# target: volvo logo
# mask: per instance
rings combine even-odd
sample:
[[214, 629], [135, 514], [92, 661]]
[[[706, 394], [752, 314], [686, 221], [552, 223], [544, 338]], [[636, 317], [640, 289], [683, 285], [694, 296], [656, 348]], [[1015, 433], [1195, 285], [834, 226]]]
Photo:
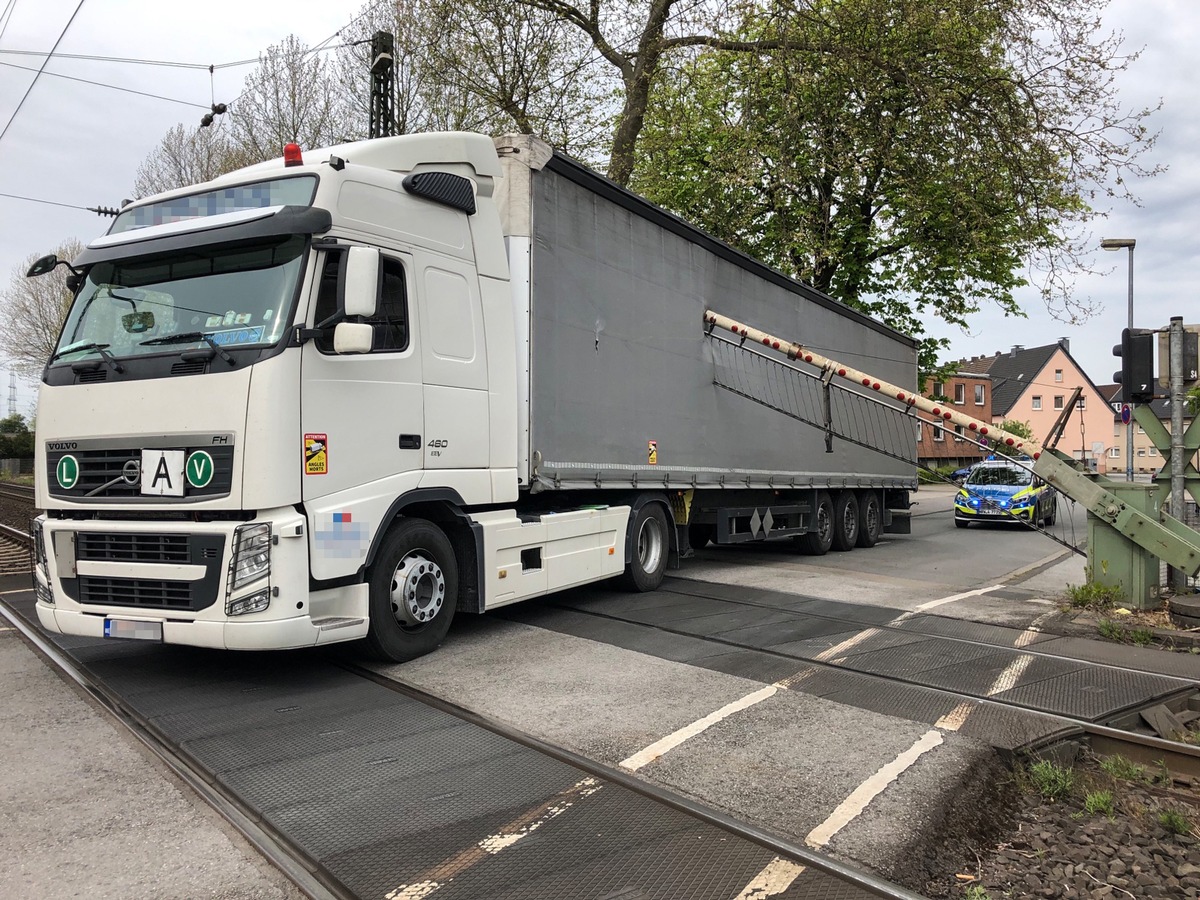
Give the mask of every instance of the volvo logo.
[[73, 450], [78, 449], [78, 442], [74, 441], [53, 441], [47, 443], [47, 450], [50, 452]]
[[133, 485], [139, 484], [141, 476], [141, 468], [140, 461], [136, 459], [129, 459], [123, 465], [122, 470], [121, 479], [128, 484]]

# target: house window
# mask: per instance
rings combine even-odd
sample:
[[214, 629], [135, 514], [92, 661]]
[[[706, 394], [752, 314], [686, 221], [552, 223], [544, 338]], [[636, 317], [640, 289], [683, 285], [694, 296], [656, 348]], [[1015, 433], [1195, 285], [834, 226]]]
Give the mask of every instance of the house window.
[[984, 385], [980, 384], [974, 385], [974, 399], [975, 405], [983, 406], [985, 402], [985, 392]]
[[1062, 410], [1064, 407], [1064, 395], [1054, 395], [1054, 404], [1053, 408], [1056, 410]]
[[962, 436], [964, 433], [963, 426], [959, 425], [954, 425], [955, 441], [958, 442], [962, 442], [963, 438]]
[[1109, 458], [1119, 458], [1121, 454], [1120, 453], [1120, 448], [1117, 446], [1113, 446], [1108, 449], [1108, 454]]
[[1038, 411], [1042, 409], [1042, 397], [1039, 395], [1034, 395], [1032, 398], [1032, 408], [1034, 411]]
[[938, 398], [944, 396], [944, 383], [940, 382], [933, 382], [932, 393], [935, 398]]
[[1057, 384], [1063, 382], [1063, 369], [1056, 369], [1054, 375], [1054, 379]]
[[1144, 429], [1140, 425], [1136, 425], [1136, 434], [1140, 435], [1144, 435], [1145, 433]]
[[942, 428], [936, 425], [932, 427], [933, 433], [933, 440], [936, 442], [942, 442], [944, 439], [944, 432]]
[[954, 402], [959, 405], [965, 404], [966, 400], [966, 385], [961, 383], [954, 385], [955, 395]]
[[1148, 456], [1158, 456], [1158, 451], [1156, 447], [1150, 447], [1148, 450]]
[[1143, 457], [1147, 454], [1145, 448], [1138, 448], [1136, 451], [1136, 455], [1139, 457]]

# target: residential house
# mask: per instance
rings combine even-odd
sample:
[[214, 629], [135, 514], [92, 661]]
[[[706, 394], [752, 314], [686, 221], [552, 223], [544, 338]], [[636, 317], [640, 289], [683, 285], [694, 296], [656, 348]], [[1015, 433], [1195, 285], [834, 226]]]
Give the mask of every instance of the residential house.
[[992, 422], [996, 424], [1009, 420], [1027, 423], [1038, 441], [1044, 441], [1059, 418], [1075, 388], [1081, 388], [1082, 392], [1057, 444], [1057, 449], [1087, 464], [1093, 471], [1104, 472], [1108, 470], [1108, 455], [1115, 441], [1109, 397], [1096, 386], [1069, 353], [1069, 339], [1063, 338], [1054, 344], [1030, 348], [1015, 345], [1009, 352], [963, 360], [958, 363], [960, 374], [989, 374], [992, 386]]
[[[1111, 475], [1119, 476], [1131, 468], [1133, 476], [1152, 476], [1160, 471], [1165, 462], [1164, 458], [1141, 426], [1132, 421], [1128, 427], [1121, 422], [1121, 410], [1124, 403], [1121, 384], [1101, 385], [1100, 390], [1108, 397], [1113, 414], [1113, 439], [1108, 451], [1108, 470]], [[1171, 404], [1167, 398], [1155, 398], [1151, 404], [1151, 408], [1168, 433], [1171, 431]], [[1133, 458], [1131, 467], [1126, 461], [1127, 433], [1128, 428], [1133, 428]], [[1185, 406], [1183, 423], [1185, 429], [1189, 426], [1193, 417]]]
[[[918, 464], [932, 468], [950, 467], [957, 468], [969, 465], [986, 457], [987, 452], [962, 438], [962, 428], [948, 423], [943, 427], [923, 422], [918, 427]], [[992, 391], [990, 375], [961, 373], [943, 382], [926, 382], [924, 396], [943, 402], [970, 416], [988, 422], [992, 421]]]

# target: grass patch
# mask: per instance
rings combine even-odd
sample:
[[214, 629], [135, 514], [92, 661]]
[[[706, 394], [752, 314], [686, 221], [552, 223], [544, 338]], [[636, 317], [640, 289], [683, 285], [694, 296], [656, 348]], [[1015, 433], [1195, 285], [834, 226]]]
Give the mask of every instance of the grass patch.
[[1128, 636], [1131, 642], [1138, 646], [1144, 647], [1153, 643], [1155, 639], [1154, 633], [1151, 629], [1145, 628], [1137, 628], [1128, 632]]
[[1111, 791], [1103, 790], [1088, 793], [1085, 798], [1084, 808], [1089, 815], [1104, 815], [1110, 817], [1114, 816], [1114, 797]]
[[1103, 619], [1099, 621], [1097, 628], [1100, 635], [1107, 639], [1118, 642], [1124, 642], [1126, 633], [1124, 628], [1112, 620], [1107, 619]]
[[1113, 587], [1101, 585], [1093, 581], [1089, 581], [1081, 585], [1067, 585], [1066, 594], [1069, 605], [1073, 608], [1103, 610], [1112, 608], [1120, 603], [1124, 602], [1124, 594], [1118, 589]]
[[1174, 809], [1169, 809], [1160, 812], [1157, 818], [1159, 824], [1166, 830], [1172, 834], [1177, 835], [1184, 835], [1192, 833], [1191, 823], [1185, 815]]
[[1043, 760], [1035, 763], [1029, 768], [1029, 773], [1033, 786], [1044, 798], [1054, 801], [1063, 799], [1070, 795], [1075, 785], [1075, 774], [1072, 768], [1060, 766], [1051, 761]]
[[964, 900], [991, 900], [990, 896], [984, 887], [977, 885], [971, 885], [966, 888], [964, 892]]
[[1102, 771], [1114, 778], [1127, 781], [1147, 781], [1146, 769], [1142, 766], [1137, 764], [1118, 754], [1101, 760], [1098, 765]]

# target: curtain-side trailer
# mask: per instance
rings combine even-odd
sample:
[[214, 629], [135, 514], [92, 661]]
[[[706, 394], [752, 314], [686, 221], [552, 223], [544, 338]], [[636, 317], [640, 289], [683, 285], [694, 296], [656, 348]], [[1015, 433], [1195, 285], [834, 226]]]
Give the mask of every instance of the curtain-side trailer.
[[75, 261], [39, 260], [31, 274], [68, 264], [76, 297], [44, 376], [39, 401], [35, 580], [40, 621], [54, 632], [242, 649], [284, 648], [360, 639], [374, 655], [402, 661], [437, 647], [456, 612], [477, 612], [618, 575], [633, 590], [656, 589], [669, 562], [703, 544], [790, 537], [809, 553], [872, 545], [884, 530], [905, 531], [916, 465], [841, 442], [719, 388], [702, 323], [711, 306], [783, 333], [797, 333], [824, 352], [901, 385], [916, 383], [916, 347], [912, 340], [750, 259], [530, 137], [451, 133], [402, 136], [300, 153], [129, 205]]

